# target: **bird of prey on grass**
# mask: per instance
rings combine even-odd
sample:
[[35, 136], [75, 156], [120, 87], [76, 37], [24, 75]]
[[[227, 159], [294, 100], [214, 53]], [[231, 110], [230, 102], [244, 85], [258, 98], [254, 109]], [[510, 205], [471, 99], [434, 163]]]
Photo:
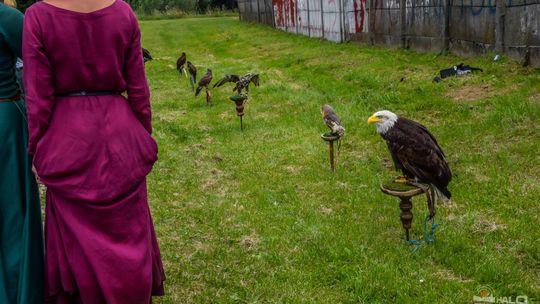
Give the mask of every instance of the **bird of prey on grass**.
[[150, 53], [147, 49], [143, 48], [142, 47], [142, 51], [144, 62], [145, 62], [149, 61], [153, 59]]
[[180, 75], [180, 77], [183, 72], [185, 74], [186, 78], [188, 77], [184, 67], [186, 63], [186, 53], [184, 52], [182, 52], [181, 56], [177, 59], [176, 66], [176, 68]]
[[197, 75], [197, 70], [195, 66], [189, 61], [187, 61], [188, 73], [189, 71], [190, 77], [190, 83], [193, 90], [195, 89], [194, 87], [196, 83], [197, 79], [196, 77]]
[[252, 82], [257, 88], [259, 85], [259, 74], [251, 73], [244, 76], [241, 76], [233, 74], [227, 74], [213, 86], [215, 87], [219, 87], [227, 83], [231, 82], [236, 84], [232, 91], [236, 91], [240, 96], [245, 89], [247, 95], [249, 92], [249, 86]]
[[206, 90], [206, 95], [207, 103], [210, 103], [211, 93], [209, 89], [209, 86], [211, 82], [213, 77], [211, 69], [207, 69], [207, 71], [205, 75], [201, 78], [198, 84], [198, 86], [195, 93], [195, 96], [198, 96], [202, 89], [205, 88]]

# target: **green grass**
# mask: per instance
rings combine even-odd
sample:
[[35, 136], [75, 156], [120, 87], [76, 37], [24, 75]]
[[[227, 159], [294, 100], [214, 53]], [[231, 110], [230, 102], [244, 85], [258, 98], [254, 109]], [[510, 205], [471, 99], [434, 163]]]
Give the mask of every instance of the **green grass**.
[[[157, 303], [471, 303], [480, 286], [486, 286], [497, 296], [527, 295], [540, 301], [540, 187], [540, 70], [521, 67], [509, 59], [493, 63], [490, 56], [465, 59], [451, 55], [422, 54], [411, 51], [335, 43], [293, 35], [268, 27], [240, 22], [235, 18], [198, 18], [141, 22], [144, 44], [156, 59], [146, 64], [152, 92], [155, 137], [160, 146], [159, 159], [149, 179], [150, 200], [167, 276], [165, 297], [157, 299]], [[436, 243], [413, 254], [403, 240], [397, 199], [381, 194], [380, 183], [395, 175], [384, 142], [366, 120], [372, 113], [383, 108], [425, 124], [437, 138], [448, 156], [455, 177], [449, 187], [453, 194], [452, 203], [438, 206], [437, 219], [442, 225], [435, 235]], [[215, 79], [227, 73], [261, 72], [261, 87], [252, 89], [246, 111], [244, 132], [240, 132], [229, 85], [213, 91], [213, 106], [206, 106], [203, 95], [195, 99], [185, 78], [179, 79], [174, 63], [182, 50], [198, 66], [200, 75], [211, 66]], [[329, 172], [327, 144], [319, 137], [326, 130], [318, 109], [324, 102], [333, 105], [347, 130], [335, 174]], [[432, 83], [439, 70], [463, 61], [483, 68], [485, 72]], [[426, 206], [424, 198], [414, 198], [412, 237], [421, 237]]]

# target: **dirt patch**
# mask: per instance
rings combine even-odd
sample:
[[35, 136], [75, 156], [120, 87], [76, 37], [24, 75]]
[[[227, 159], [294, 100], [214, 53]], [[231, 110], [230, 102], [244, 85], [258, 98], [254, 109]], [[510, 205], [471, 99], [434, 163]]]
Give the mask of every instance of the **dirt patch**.
[[465, 283], [466, 282], [471, 282], [474, 280], [465, 277], [456, 275], [452, 270], [447, 269], [443, 269], [434, 273], [434, 276], [441, 279], [451, 281], [456, 281]]
[[540, 92], [535, 92], [537, 93], [532, 94], [529, 98], [531, 102], [535, 103], [540, 104]]
[[462, 102], [469, 102], [476, 101], [481, 99], [493, 97], [497, 95], [497, 93], [490, 85], [485, 84], [481, 85], [469, 85], [462, 87], [458, 89], [453, 89], [445, 95], [451, 98], [455, 101]]
[[239, 243], [244, 247], [249, 250], [251, 250], [255, 248], [260, 242], [260, 238], [256, 232], [256, 231], [253, 230], [249, 236], [244, 236], [240, 239]]

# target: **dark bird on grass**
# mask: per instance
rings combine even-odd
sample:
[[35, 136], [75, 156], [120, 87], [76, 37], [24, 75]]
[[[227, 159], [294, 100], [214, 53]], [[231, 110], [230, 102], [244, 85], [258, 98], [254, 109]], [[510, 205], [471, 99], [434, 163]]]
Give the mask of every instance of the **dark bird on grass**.
[[196, 90], [195, 96], [198, 96], [202, 89], [205, 88], [208, 90], [213, 77], [211, 69], [207, 69], [207, 71], [205, 75], [201, 78], [198, 84], [198, 86]]
[[190, 77], [190, 82], [193, 90], [194, 89], [194, 85], [196, 84], [197, 77], [196, 79], [197, 74], [197, 70], [195, 66], [189, 61], [187, 61], [188, 73], [189, 71]]
[[142, 51], [144, 62], [145, 62], [149, 61], [153, 59], [150, 53], [147, 49], [143, 48], [142, 47]]
[[233, 74], [227, 74], [213, 86], [215, 87], [219, 87], [227, 83], [231, 82], [236, 84], [233, 90], [237, 92], [240, 96], [245, 88], [247, 94], [249, 91], [249, 86], [252, 82], [257, 88], [259, 85], [259, 74], [250, 73], [244, 76], [241, 76]]
[[345, 128], [341, 125], [341, 121], [330, 105], [325, 104], [320, 109], [323, 119], [325, 123], [331, 131], [333, 135], [338, 135], [336, 136], [342, 137], [345, 133]]
[[383, 138], [387, 145], [397, 170], [401, 170], [404, 176], [397, 179], [395, 182], [416, 184], [420, 183], [429, 185], [433, 198], [437, 197], [443, 200], [447, 200], [451, 198], [451, 194], [447, 187], [452, 177], [450, 169], [444, 153], [434, 136], [421, 124], [403, 117], [399, 117], [395, 114], [387, 110], [374, 113], [368, 120], [368, 124], [375, 124], [377, 131]]
[[180, 75], [180, 77], [182, 73], [186, 73], [185, 71], [185, 67], [184, 67], [186, 63], [186, 56], [185, 52], [182, 52], [181, 56], [177, 59], [176, 65], [176, 69], [177, 69]]

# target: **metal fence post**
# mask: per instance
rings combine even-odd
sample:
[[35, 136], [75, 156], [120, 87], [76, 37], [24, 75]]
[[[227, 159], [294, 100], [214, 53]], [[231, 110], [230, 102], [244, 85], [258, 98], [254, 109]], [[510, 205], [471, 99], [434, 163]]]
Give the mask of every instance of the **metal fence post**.
[[443, 46], [443, 51], [448, 51], [449, 49], [450, 35], [450, 27], [449, 29], [450, 23], [451, 1], [449, 0], [445, 0], [444, 3], [444, 14], [445, 22], [444, 20], [443, 39], [444, 37]]
[[325, 38], [324, 31], [325, 31], [324, 28], [324, 13], [323, 4], [323, 0], [320, 0], [321, 19], [321, 34], [323, 39]]
[[400, 0], [400, 30], [401, 42], [401, 46], [402, 48], [406, 48], [406, 38], [407, 40], [406, 33], [406, 0]]
[[341, 0], [339, 2], [339, 9], [340, 27], [340, 42], [342, 42], [344, 41], [344, 37], [343, 20], [343, 1]]
[[495, 36], [495, 52], [499, 53], [503, 53], [504, 41], [504, 24], [506, 11], [506, 7], [507, 5], [506, 0], [499, 0], [496, 4], [496, 20], [495, 29], [496, 27]]
[[308, 37], [311, 37], [311, 28], [310, 11], [310, 7], [309, 2], [310, 4], [310, 0], [306, 0], [307, 2], [307, 17], [308, 21], [307, 19], [308, 25]]
[[260, 1], [259, 0], [255, 0], [257, 1], [257, 8], [258, 22], [261, 23], [261, 16], [260, 7], [260, 3], [259, 5]]

